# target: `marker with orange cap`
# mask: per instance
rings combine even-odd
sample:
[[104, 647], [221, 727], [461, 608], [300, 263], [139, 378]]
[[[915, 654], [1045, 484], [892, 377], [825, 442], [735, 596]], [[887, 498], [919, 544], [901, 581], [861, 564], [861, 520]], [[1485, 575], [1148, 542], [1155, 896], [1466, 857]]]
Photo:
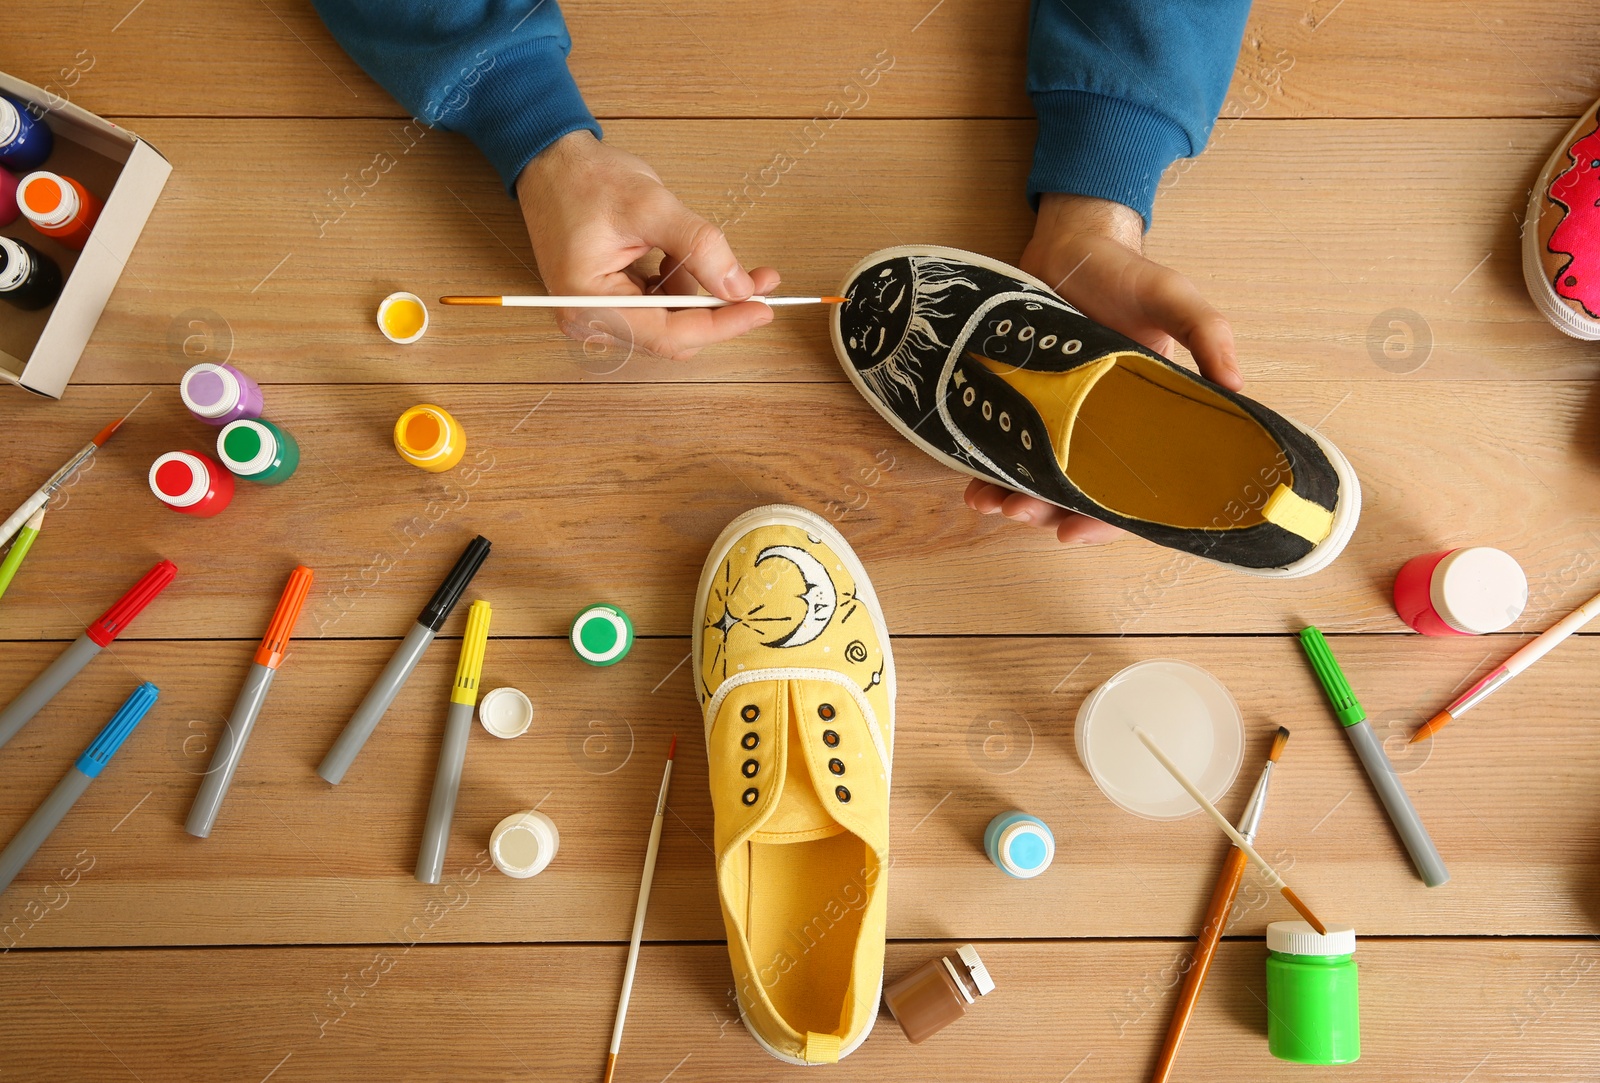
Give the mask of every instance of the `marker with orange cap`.
[[102, 649], [110, 644], [147, 605], [171, 583], [178, 570], [170, 560], [162, 560], [149, 570], [134, 586], [106, 611], [0, 713], [0, 747], [2, 747], [86, 666]]
[[102, 210], [102, 203], [75, 179], [44, 170], [27, 174], [18, 184], [18, 206], [38, 232], [55, 239], [67, 247], [82, 251]]
[[308, 595], [313, 579], [312, 570], [300, 564], [291, 574], [236, 700], [231, 717], [219, 738], [209, 769], [203, 778], [186, 823], [186, 832], [204, 839], [209, 836], [234, 774], [242, 758], [245, 746], [278, 669], [286, 655], [293, 629]]

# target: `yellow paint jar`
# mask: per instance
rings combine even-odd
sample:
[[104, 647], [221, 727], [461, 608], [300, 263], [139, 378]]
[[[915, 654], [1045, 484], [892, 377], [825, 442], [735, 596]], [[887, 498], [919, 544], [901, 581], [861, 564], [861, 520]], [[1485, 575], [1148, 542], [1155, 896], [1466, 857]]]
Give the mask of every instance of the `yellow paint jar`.
[[462, 459], [466, 444], [465, 431], [450, 414], [436, 405], [420, 404], [405, 411], [396, 422], [393, 438], [397, 452], [407, 462], [426, 471], [439, 472], [450, 470]]
[[429, 321], [427, 309], [421, 298], [409, 292], [398, 292], [390, 295], [381, 302], [377, 315], [377, 324], [384, 336], [396, 344], [411, 344], [421, 339], [427, 330]]

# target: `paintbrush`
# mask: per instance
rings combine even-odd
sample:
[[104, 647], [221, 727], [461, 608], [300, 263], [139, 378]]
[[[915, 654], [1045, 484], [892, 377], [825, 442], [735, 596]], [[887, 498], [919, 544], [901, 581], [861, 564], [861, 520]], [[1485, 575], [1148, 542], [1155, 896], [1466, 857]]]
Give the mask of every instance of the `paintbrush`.
[[840, 296], [810, 296], [772, 297], [754, 295], [742, 301], [729, 301], [706, 295], [682, 295], [649, 294], [645, 295], [580, 295], [558, 296], [526, 295], [484, 296], [442, 296], [439, 302], [445, 305], [550, 308], [671, 309], [719, 308], [751, 301], [774, 307], [819, 304], [844, 304], [848, 299]]
[[[1237, 845], [1229, 847], [1221, 874], [1212, 896], [1193, 957], [1192, 965], [1186, 975], [1151, 1083], [1166, 1083], [1171, 1074], [1177, 1052], [1196, 1005], [1230, 915], [1248, 858]], [[1274, 765], [1280, 757], [1290, 735], [1288, 728], [1280, 726], [1273, 738], [1266, 762], [1244, 811], [1238, 830], [1245, 839], [1253, 843], [1262, 816]]]
[[1166, 755], [1142, 727], [1134, 726], [1133, 732], [1172, 776], [1190, 795], [1244, 854], [1262, 870], [1270, 886], [1276, 888], [1298, 913], [1321, 935], [1326, 935], [1326, 928], [1276, 871], [1233, 826]]
[[90, 442], [82, 447], [7, 519], [0, 526], [0, 544], [4, 544], [32, 517], [34, 513], [46, 504], [55, 490], [94, 454], [96, 450], [108, 440], [145, 400], [141, 399], [127, 414], [103, 428]]

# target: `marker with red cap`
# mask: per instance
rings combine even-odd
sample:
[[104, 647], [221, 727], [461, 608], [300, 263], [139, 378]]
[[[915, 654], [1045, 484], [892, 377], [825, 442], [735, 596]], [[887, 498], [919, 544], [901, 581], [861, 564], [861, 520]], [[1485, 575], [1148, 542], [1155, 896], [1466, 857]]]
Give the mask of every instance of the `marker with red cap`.
[[187, 450], [165, 453], [155, 460], [149, 471], [149, 485], [155, 496], [174, 511], [199, 517], [212, 517], [225, 509], [234, 497], [235, 485], [232, 474], [208, 456], [198, 451]]
[[83, 250], [102, 209], [102, 203], [75, 179], [44, 170], [27, 174], [19, 183], [17, 199], [19, 208], [37, 231], [58, 241], [65, 246], [79, 251]]
[[93, 623], [48, 667], [0, 713], [0, 747], [2, 747], [86, 666], [102, 649], [110, 644], [147, 605], [174, 580], [178, 568], [169, 560], [162, 560], [149, 570], [136, 584]]

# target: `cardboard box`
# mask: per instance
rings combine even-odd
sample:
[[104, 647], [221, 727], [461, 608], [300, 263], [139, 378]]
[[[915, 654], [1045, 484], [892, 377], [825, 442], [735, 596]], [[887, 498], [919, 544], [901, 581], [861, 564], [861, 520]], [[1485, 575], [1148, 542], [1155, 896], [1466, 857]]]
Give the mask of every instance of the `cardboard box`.
[[19, 79], [0, 73], [0, 91], [29, 105], [34, 116], [42, 116], [54, 134], [55, 148], [43, 168], [75, 178], [105, 203], [83, 253], [76, 252], [37, 232], [23, 217], [0, 232], [27, 242], [59, 262], [66, 280], [58, 302], [38, 312], [24, 312], [0, 302], [0, 379], [41, 395], [60, 398], [172, 169], [166, 159], [132, 133]]

